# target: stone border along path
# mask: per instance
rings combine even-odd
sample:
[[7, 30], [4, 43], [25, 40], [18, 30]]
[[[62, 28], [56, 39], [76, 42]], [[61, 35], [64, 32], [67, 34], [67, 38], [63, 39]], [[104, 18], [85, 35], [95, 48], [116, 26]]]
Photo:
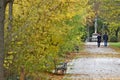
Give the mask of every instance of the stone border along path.
[[[68, 68], [66, 74], [66, 75], [63, 80], [120, 80], [120, 58], [110, 57], [107, 56], [107, 55], [104, 57], [90, 57], [86, 56], [88, 57], [79, 58], [75, 59], [68, 63]], [[119, 53], [112, 49], [108, 47], [104, 47], [102, 42], [102, 46], [99, 48], [97, 47], [95, 42], [90, 42], [85, 44], [86, 46], [85, 51], [88, 52], [89, 55], [97, 54], [101, 55], [100, 54], [102, 55], [107, 54], [116, 55], [114, 54], [119, 54]]]

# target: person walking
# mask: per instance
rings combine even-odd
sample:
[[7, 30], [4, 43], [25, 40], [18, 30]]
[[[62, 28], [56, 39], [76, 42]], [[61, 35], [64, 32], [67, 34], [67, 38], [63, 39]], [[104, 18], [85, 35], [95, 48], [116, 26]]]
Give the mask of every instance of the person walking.
[[105, 32], [105, 34], [103, 36], [104, 46], [107, 47], [108, 37], [107, 32]]
[[97, 43], [98, 47], [100, 47], [101, 39], [101, 34], [99, 33], [97, 37]]

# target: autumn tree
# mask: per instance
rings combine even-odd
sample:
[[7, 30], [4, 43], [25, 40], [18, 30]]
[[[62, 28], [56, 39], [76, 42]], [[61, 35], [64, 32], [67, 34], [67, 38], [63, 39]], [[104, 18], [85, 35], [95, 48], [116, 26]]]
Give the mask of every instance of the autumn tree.
[[[119, 8], [120, 1], [118, 0], [90, 0], [89, 3], [92, 7], [90, 7], [94, 10], [96, 9], [94, 7], [95, 3], [99, 3], [95, 6], [99, 6], [98, 10], [97, 11], [98, 17], [98, 21], [99, 21], [102, 23], [98, 25], [98, 27], [101, 26], [102, 27], [102, 31], [105, 31], [103, 32], [107, 31], [109, 34], [109, 39], [112, 38], [112, 35], [115, 39], [115, 36], [117, 40], [119, 36], [120, 27], [119, 26], [120, 22], [119, 24], [119, 17], [120, 11], [119, 10], [120, 6]], [[93, 20], [91, 19], [90, 19], [91, 21]], [[95, 11], [94, 13], [96, 13]]]
[[0, 42], [0, 80], [4, 80], [4, 65], [3, 67], [4, 61], [4, 51], [5, 53], [4, 49], [5, 51], [4, 46], [4, 27], [5, 13], [6, 6], [9, 2], [10, 6], [9, 6], [11, 9], [12, 11], [12, 7], [11, 2], [13, 2], [13, 0], [0, 0], [0, 39], [1, 37]]
[[101, 1], [100, 2], [99, 16], [101, 19], [102, 22], [103, 20], [103, 25], [106, 25], [108, 27], [109, 37], [110, 38], [114, 38], [112, 37], [116, 38], [116, 42], [117, 41], [119, 32], [120, 31], [119, 28], [119, 23], [120, 25], [119, 20], [119, 13], [120, 15], [119, 7], [120, 9], [119, 5], [120, 1], [116, 0], [112, 1], [114, 0], [103, 0]]
[[[15, 0], [13, 6], [13, 11], [14, 11], [11, 31], [10, 38], [6, 38], [6, 53], [5, 60], [6, 58], [5, 65], [6, 69], [9, 70], [15, 74], [20, 74], [20, 72], [22, 77], [26, 76], [24, 74], [42, 77], [40, 73], [40, 72], [49, 71], [53, 70], [55, 67], [59, 62], [59, 61], [64, 60], [64, 56], [66, 52], [71, 52], [74, 47], [75, 44], [79, 45], [81, 41], [81, 35], [82, 37], [84, 31], [83, 32], [80, 30], [84, 30], [85, 20], [84, 19], [87, 13], [86, 14], [87, 4], [87, 0], [86, 1], [82, 0], [72, 1], [74, 0], [67, 1], [69, 0], [48, 0], [50, 1], [38, 0], [32, 2], [28, 0], [21, 1]], [[5, 35], [9, 37], [7, 33]], [[70, 22], [71, 23], [73, 24], [71, 26]], [[6, 30], [7, 32], [7, 28], [5, 28]], [[8, 24], [10, 23], [5, 23]]]
[[3, 65], [4, 61], [4, 26], [5, 12], [5, 4], [4, 6], [5, 2], [4, 0], [0, 0], [0, 80], [4, 80], [4, 69]]

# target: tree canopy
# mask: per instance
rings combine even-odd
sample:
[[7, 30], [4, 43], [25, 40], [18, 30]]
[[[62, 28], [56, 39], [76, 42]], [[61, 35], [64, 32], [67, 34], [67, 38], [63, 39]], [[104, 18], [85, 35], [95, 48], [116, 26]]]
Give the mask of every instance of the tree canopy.
[[[5, 64], [6, 70], [11, 70], [12, 74], [16, 74], [20, 75], [22, 73], [21, 71], [24, 67], [24, 71], [26, 75], [31, 75], [35, 77], [37, 77], [41, 75], [40, 73], [46, 71], [50, 71], [54, 69], [58, 63], [65, 60], [65, 54], [74, 50], [75, 45], [79, 46], [81, 42], [81, 40], [84, 40], [83, 35], [84, 37], [86, 33], [84, 32], [86, 23], [85, 24], [85, 19], [88, 14], [87, 11], [90, 10], [89, 5], [87, 5], [88, 1], [89, 0], [75, 0], [77, 1], [71, 0], [47, 0], [49, 1], [43, 0], [37, 0], [30, 2], [32, 1], [26, 0], [22, 1], [14, 0], [13, 9], [13, 14], [12, 27], [10, 31], [8, 31], [8, 26], [9, 22], [8, 22], [7, 18], [6, 19], [7, 23], [6, 21], [5, 31], [9, 33], [5, 33], [6, 54], [5, 59]], [[6, 12], [6, 18], [7, 17], [10, 17], [8, 15], [8, 9]]]

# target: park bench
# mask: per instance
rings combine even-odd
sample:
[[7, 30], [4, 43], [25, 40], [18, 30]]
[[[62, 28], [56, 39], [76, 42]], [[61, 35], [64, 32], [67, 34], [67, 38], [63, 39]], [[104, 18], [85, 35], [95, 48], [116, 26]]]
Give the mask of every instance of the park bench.
[[63, 62], [63, 63], [58, 64], [55, 71], [56, 74], [65, 74], [67, 69], [67, 62]]

